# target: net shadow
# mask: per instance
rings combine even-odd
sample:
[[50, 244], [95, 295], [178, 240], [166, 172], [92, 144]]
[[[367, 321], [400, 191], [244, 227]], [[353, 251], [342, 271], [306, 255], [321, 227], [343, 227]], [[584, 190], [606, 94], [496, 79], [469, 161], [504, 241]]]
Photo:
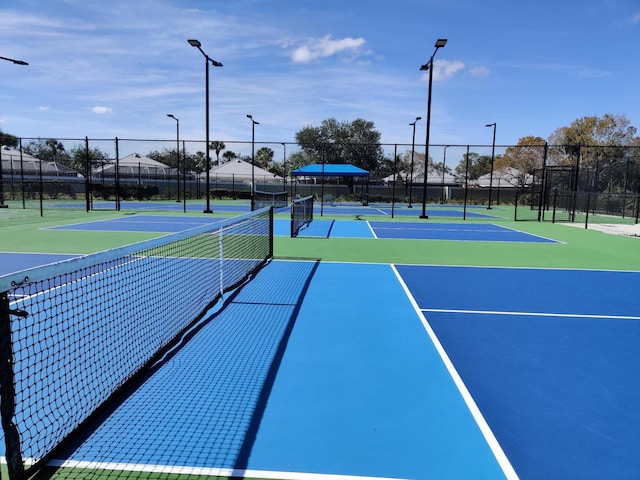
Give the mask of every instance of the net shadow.
[[190, 478], [216, 478], [220, 476], [235, 476], [246, 468], [262, 418], [300, 308], [319, 262], [281, 261], [270, 263], [251, 280], [225, 301], [223, 308], [208, 317], [186, 334], [180, 343], [149, 371], [148, 375], [141, 377], [115, 402], [84, 429], [82, 434], [65, 443], [47, 467], [38, 472], [35, 479], [104, 478], [135, 479], [140, 478], [168, 479], [186, 475]]

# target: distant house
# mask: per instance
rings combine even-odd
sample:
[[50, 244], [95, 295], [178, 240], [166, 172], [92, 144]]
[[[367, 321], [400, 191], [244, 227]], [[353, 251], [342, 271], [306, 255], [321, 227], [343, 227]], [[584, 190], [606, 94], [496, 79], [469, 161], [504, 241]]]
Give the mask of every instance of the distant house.
[[[138, 177], [150, 179], [167, 179], [176, 176], [176, 169], [153, 159], [137, 153], [133, 153], [118, 160], [118, 176], [121, 178], [138, 178]], [[93, 170], [92, 174], [96, 177], [103, 177], [111, 178], [115, 177], [116, 167], [116, 162], [110, 162]]]
[[251, 182], [252, 178], [252, 170], [254, 181], [262, 183], [283, 183], [283, 178], [257, 166], [252, 168], [252, 164], [243, 160], [237, 158], [215, 167], [209, 171], [211, 181], [228, 182]]
[[[445, 172], [444, 175], [440, 172], [430, 169], [428, 173], [427, 180], [427, 185], [441, 185], [444, 183], [445, 186], [455, 186], [459, 184], [458, 180], [455, 176]], [[421, 174], [414, 173], [412, 180], [412, 184], [417, 185], [422, 185], [424, 176]], [[396, 182], [409, 183], [410, 179], [410, 174], [404, 172], [402, 178], [396, 174]], [[393, 183], [394, 175], [389, 175], [382, 180], [389, 184]]]
[[46, 177], [66, 177], [85, 178], [81, 174], [72, 168], [54, 161], [41, 160], [30, 155], [8, 146], [1, 146], [0, 151], [1, 165], [3, 175], [18, 177], [21, 176], [38, 176], [41, 174]]
[[491, 180], [491, 173], [485, 174], [470, 182], [470, 184], [479, 187], [488, 187], [492, 184], [493, 187], [502, 188], [517, 188], [530, 185], [533, 181], [533, 176], [511, 167], [507, 167], [500, 170], [494, 170], [493, 175], [493, 180]]

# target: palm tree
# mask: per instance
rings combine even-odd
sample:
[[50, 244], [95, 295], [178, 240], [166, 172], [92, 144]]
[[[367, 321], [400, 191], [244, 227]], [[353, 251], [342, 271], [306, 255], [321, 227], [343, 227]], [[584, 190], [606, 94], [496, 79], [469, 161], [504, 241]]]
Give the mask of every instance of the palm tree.
[[215, 151], [216, 155], [217, 166], [218, 165], [220, 165], [219, 156], [221, 151], [225, 149], [226, 145], [221, 141], [211, 141], [209, 147], [210, 149]]

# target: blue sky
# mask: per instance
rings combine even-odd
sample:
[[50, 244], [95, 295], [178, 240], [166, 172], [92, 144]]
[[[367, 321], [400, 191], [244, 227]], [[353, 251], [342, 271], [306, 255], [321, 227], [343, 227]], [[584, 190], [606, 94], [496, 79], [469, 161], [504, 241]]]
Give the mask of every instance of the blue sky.
[[585, 115], [623, 114], [640, 129], [640, 0], [601, 0], [520, 2], [512, 0], [463, 1], [405, 0], [388, 1], [226, 0], [111, 0], [107, 2], [80, 0], [5, 0], [0, 3], [0, 56], [28, 61], [29, 67], [0, 61], [0, 130], [22, 137], [175, 139], [175, 122], [165, 116], [169, 112], [179, 118], [182, 139], [204, 140], [204, 57], [186, 42], [190, 37], [201, 41], [203, 50], [225, 66], [210, 69], [211, 107], [211, 140], [246, 141], [251, 139], [250, 113], [261, 124], [256, 127], [256, 141], [290, 142], [299, 129], [331, 117], [343, 122], [359, 118], [373, 121], [384, 143], [411, 144], [410, 122], [420, 115], [415, 142], [424, 144], [428, 77], [418, 69], [433, 53], [435, 39], [443, 37], [449, 41], [435, 56], [431, 128], [431, 144], [491, 144], [492, 130], [484, 124], [497, 122], [497, 144], [514, 144], [527, 134], [547, 138], [557, 128]]

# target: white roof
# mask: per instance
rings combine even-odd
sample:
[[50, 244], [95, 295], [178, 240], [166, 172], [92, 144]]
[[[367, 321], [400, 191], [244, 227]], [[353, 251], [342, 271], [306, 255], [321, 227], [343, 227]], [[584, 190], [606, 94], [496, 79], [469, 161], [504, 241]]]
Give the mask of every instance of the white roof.
[[[427, 185], [433, 185], [442, 184], [443, 180], [443, 176], [441, 172], [430, 170], [428, 174], [427, 181]], [[444, 177], [444, 181], [445, 185], [453, 185], [459, 183], [454, 175], [445, 172]], [[414, 184], [423, 184], [423, 175], [415, 172], [414, 173], [412, 180]], [[394, 177], [393, 174], [383, 179], [386, 182], [393, 182]], [[403, 179], [406, 175], [406, 181], [409, 182], [409, 176], [407, 173], [403, 173]], [[396, 181], [400, 181], [399, 175], [396, 175]]]
[[[160, 176], [175, 175], [176, 169], [156, 160], [137, 153], [133, 153], [118, 160], [119, 174], [130, 175], [136, 175], [138, 174]], [[94, 170], [97, 175], [102, 172], [106, 175], [113, 175], [115, 172], [115, 162], [100, 167]]]
[[[507, 167], [500, 170], [494, 170], [493, 175], [493, 186], [516, 187], [523, 185], [523, 184], [528, 185], [532, 183], [533, 179], [531, 175], [511, 167]], [[491, 184], [491, 173], [488, 173], [477, 178], [469, 183], [481, 187], [489, 187]]]
[[84, 177], [81, 174], [72, 168], [54, 161], [41, 160], [28, 154], [19, 150], [5, 145], [0, 148], [1, 163], [3, 171], [17, 174], [22, 171], [27, 174], [31, 175], [38, 174], [41, 168], [43, 175], [66, 176], [71, 176]]
[[[210, 169], [210, 177], [214, 179], [225, 181], [251, 181], [252, 175], [252, 164], [240, 159], [234, 159], [214, 168]], [[253, 168], [253, 176], [255, 180], [263, 182], [267, 181], [282, 182], [283, 178], [257, 166]]]

